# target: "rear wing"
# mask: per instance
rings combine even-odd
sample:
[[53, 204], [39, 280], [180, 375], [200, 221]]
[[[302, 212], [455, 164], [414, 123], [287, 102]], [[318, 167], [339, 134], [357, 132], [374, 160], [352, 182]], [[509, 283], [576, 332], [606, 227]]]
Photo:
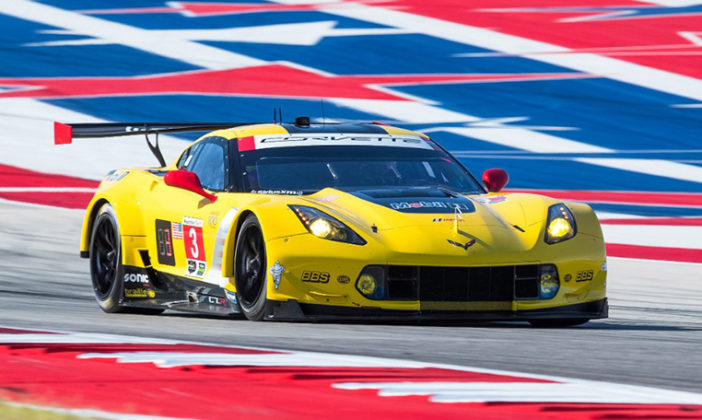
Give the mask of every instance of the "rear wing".
[[[263, 124], [255, 122], [194, 123], [168, 123], [146, 122], [114, 123], [85, 123], [69, 124], [54, 122], [54, 145], [71, 144], [74, 138], [93, 138], [137, 135], [142, 134], [146, 136], [147, 145], [163, 168], [166, 164], [158, 145], [158, 134], [165, 133], [211, 131], [236, 127], [246, 125]], [[306, 115], [295, 118], [294, 125], [301, 127], [309, 127], [312, 123]], [[282, 111], [278, 108], [278, 115], [274, 114], [273, 123], [282, 122]], [[321, 125], [337, 125], [343, 122], [327, 122], [322, 119]], [[155, 143], [150, 142], [148, 134], [155, 134]], [[371, 124], [380, 125], [388, 125], [374, 120]], [[350, 120], [343, 121], [350, 122]]]
[[243, 125], [258, 124], [256, 123], [164, 123], [143, 122], [121, 123], [89, 123], [67, 124], [56, 122], [54, 124], [54, 142], [56, 145], [65, 144], [70, 144], [74, 138], [92, 138], [124, 136], [143, 134], [148, 134], [207, 131], [230, 128]]
[[[74, 138], [94, 138], [137, 135], [142, 134], [146, 136], [147, 145], [159, 162], [161, 166], [165, 167], [166, 163], [160, 150], [158, 142], [158, 134], [166, 133], [210, 131], [246, 125], [257, 124], [252, 122], [244, 123], [239, 122], [233, 123], [156, 123], [152, 122], [112, 123], [89, 123], [67, 124], [54, 122], [54, 145], [71, 144]], [[151, 143], [148, 134], [155, 134], [155, 143]]]

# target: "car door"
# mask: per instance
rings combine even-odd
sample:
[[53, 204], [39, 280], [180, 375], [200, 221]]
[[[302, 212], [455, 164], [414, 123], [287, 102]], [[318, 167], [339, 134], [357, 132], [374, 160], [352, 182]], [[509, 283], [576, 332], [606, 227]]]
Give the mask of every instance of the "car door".
[[[200, 195], [189, 191], [160, 183], [154, 188], [151, 218], [154, 236], [150, 241], [150, 255], [156, 255], [155, 262], [152, 256], [152, 264], [157, 270], [179, 276], [201, 281], [211, 269], [218, 225], [224, 214], [232, 205], [225, 200], [219, 200], [212, 202]], [[178, 164], [178, 168], [193, 172], [197, 175], [203, 188], [209, 192], [216, 195], [229, 189], [229, 157], [227, 140], [219, 137], [209, 137], [195, 144], [182, 155]]]

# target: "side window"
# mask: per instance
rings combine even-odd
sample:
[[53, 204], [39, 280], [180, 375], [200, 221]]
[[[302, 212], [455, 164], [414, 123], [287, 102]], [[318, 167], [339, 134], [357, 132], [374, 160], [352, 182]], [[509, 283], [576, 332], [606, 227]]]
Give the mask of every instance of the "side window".
[[198, 144], [201, 148], [194, 155], [186, 165], [187, 170], [194, 172], [198, 177], [203, 187], [210, 190], [219, 191], [224, 190], [227, 176], [225, 160], [226, 145], [224, 141], [216, 139], [206, 140]]
[[197, 143], [192, 146], [184, 151], [179, 160], [177, 164], [178, 169], [187, 169], [191, 162], [193, 158], [197, 153], [197, 151], [203, 143]]

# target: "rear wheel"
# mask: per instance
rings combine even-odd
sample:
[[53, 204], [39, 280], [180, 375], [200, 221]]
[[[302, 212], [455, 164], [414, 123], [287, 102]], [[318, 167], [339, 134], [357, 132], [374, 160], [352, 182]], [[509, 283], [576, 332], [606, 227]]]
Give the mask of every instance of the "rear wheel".
[[155, 314], [162, 313], [163, 309], [121, 307], [120, 302], [123, 291], [121, 252], [121, 242], [119, 228], [114, 210], [110, 204], [106, 203], [100, 209], [93, 223], [90, 244], [90, 269], [93, 288], [97, 303], [104, 312], [113, 313], [120, 312], [124, 313]]
[[585, 324], [590, 320], [587, 318], [573, 318], [571, 319], [552, 319], [530, 320], [530, 324], [534, 327], [541, 328], [554, 328], [575, 326]]
[[266, 250], [260, 223], [255, 216], [249, 215], [242, 224], [238, 235], [235, 252], [235, 281], [238, 301], [243, 313], [249, 320], [258, 321], [263, 319], [266, 313]]

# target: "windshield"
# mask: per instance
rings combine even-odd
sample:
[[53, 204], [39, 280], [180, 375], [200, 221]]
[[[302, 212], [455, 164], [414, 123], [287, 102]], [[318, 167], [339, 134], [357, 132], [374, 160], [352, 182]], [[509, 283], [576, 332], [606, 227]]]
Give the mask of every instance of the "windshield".
[[431, 148], [420, 148], [364, 146], [309, 146], [305, 147], [285, 147], [248, 151], [240, 154], [246, 189], [253, 192], [278, 192], [308, 194], [327, 187], [331, 187], [347, 191], [377, 188], [428, 187], [441, 188], [464, 194], [484, 193], [482, 189], [471, 175], [445, 152]]

